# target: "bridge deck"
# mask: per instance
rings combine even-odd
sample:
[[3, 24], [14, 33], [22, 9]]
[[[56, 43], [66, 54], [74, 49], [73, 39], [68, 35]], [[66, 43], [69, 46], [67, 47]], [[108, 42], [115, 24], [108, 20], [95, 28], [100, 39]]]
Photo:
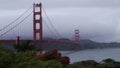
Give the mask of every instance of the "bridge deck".
[[[79, 43], [72, 41], [59, 40], [44, 40], [41, 42], [46, 43], [59, 43], [63, 44], [61, 43], [65, 44], [78, 45], [79, 45]], [[0, 44], [15, 44], [16, 42], [16, 40], [0, 40]], [[27, 42], [28, 40], [20, 40], [20, 42]], [[33, 43], [35, 42], [33, 40], [29, 40], [32, 44]], [[36, 42], [38, 43], [40, 41], [37, 40]]]

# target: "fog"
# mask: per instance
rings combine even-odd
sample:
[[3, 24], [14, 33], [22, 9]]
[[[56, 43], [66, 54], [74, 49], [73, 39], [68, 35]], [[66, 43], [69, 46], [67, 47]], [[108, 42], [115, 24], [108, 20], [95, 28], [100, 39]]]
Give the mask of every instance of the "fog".
[[[80, 38], [83, 39], [90, 39], [99, 42], [120, 42], [120, 5], [120, 0], [48, 0], [36, 0], [32, 1], [28, 0], [11, 0], [13, 1], [5, 0], [1, 0], [0, 3], [0, 14], [1, 12], [0, 19], [0, 24], [1, 28], [8, 24], [15, 19], [21, 15], [24, 11], [30, 7], [32, 7], [33, 3], [37, 3], [42, 2], [43, 6], [43, 7], [46, 11], [47, 14], [52, 22], [52, 23], [56, 29], [60, 34], [63, 37], [71, 39], [74, 39], [74, 31], [75, 29], [79, 29], [80, 31]], [[20, 32], [23, 28], [25, 28], [27, 29], [23, 31], [26, 32], [27, 30], [27, 35], [31, 33], [31, 37], [32, 35], [32, 14], [31, 17], [26, 20], [24, 25], [21, 30], [20, 29], [21, 28], [17, 28], [15, 29], [19, 29]], [[50, 32], [44, 24], [44, 36], [49, 37], [54, 37], [54, 35], [50, 33]], [[47, 23], [52, 30], [53, 30], [50, 25], [46, 18], [45, 14], [43, 12], [43, 18]], [[21, 26], [23, 25], [22, 23]], [[15, 32], [17, 32], [16, 30]], [[16, 33], [15, 35], [17, 35]]]

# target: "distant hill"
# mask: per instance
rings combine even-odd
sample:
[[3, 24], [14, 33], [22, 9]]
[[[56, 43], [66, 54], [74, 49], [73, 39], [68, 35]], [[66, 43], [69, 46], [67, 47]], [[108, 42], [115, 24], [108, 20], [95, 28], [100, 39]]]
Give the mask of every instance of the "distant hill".
[[[91, 49], [104, 48], [113, 48], [118, 47], [116, 48], [120, 47], [120, 43], [115, 42], [107, 43], [101, 43], [90, 40], [80, 40], [79, 44], [81, 45], [71, 44], [66, 43], [68, 44], [64, 43], [58, 43], [56, 42], [52, 43], [54, 42], [50, 43], [43, 43], [42, 45], [42, 49], [45, 50], [49, 50], [53, 48], [56, 48], [60, 50], [78, 50]], [[10, 44], [11, 45], [7, 44], [5, 45], [4, 46], [11, 49], [14, 49], [12, 45]], [[73, 41], [66, 39], [59, 39], [65, 41], [72, 43], [70, 42], [74, 42]]]
[[89, 40], [81, 40], [81, 45], [82, 49], [89, 49], [102, 48], [111, 48], [120, 47], [120, 43], [115, 42], [107, 43], [102, 43], [96, 42]]
[[[113, 42], [111, 43], [101, 43], [89, 40], [82, 40], [78, 43], [80, 43], [80, 45], [69, 44], [61, 43], [45, 43], [43, 44], [43, 48], [44, 50], [48, 50], [52, 48], [58, 48], [60, 50], [79, 50], [83, 49], [81, 50], [86, 49], [90, 49], [103, 48], [111, 48], [120, 47], [120, 43]], [[67, 41], [72, 42], [70, 40]]]

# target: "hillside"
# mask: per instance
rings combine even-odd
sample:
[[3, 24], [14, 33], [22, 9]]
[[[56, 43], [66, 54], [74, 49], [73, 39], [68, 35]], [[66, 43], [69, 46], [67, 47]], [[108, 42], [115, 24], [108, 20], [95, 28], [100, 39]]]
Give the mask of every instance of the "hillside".
[[[53, 48], [56, 48], [60, 50], [78, 50], [91, 49], [104, 48], [111, 48], [120, 47], [120, 43], [113, 42], [109, 43], [101, 43], [89, 40], [81, 40], [80, 43], [80, 45], [73, 44], [63, 43], [59, 43], [55, 42], [53, 43], [54, 42], [50, 43], [43, 43], [42, 45], [42, 49], [45, 50], [49, 50]], [[14, 49], [12, 45], [14, 44], [5, 44], [4, 46], [11, 49]], [[73, 42], [69, 40], [68, 40], [68, 42]]]
[[60, 50], [77, 50], [86, 49], [90, 49], [103, 48], [109, 48], [120, 47], [120, 43], [113, 42], [111, 43], [101, 43], [89, 40], [81, 40], [80, 43], [80, 45], [69, 44], [61, 43], [44, 43], [43, 45], [43, 49], [46, 50], [53, 48], [58, 48]]

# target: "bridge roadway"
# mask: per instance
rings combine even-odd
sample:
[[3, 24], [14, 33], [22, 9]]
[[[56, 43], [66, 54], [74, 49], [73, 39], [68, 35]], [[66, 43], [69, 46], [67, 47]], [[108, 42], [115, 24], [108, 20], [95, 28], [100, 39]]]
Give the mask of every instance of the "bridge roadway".
[[[63, 44], [61, 43], [74, 45], [79, 45], [79, 43], [73, 41], [67, 40], [43, 40], [42, 43], [59, 43]], [[15, 44], [16, 42], [16, 40], [0, 40], [0, 44]], [[34, 43], [34, 41], [32, 40], [20, 40], [20, 42], [24, 42], [31, 41], [29, 42]], [[40, 40], [35, 41], [38, 43], [39, 41]]]

